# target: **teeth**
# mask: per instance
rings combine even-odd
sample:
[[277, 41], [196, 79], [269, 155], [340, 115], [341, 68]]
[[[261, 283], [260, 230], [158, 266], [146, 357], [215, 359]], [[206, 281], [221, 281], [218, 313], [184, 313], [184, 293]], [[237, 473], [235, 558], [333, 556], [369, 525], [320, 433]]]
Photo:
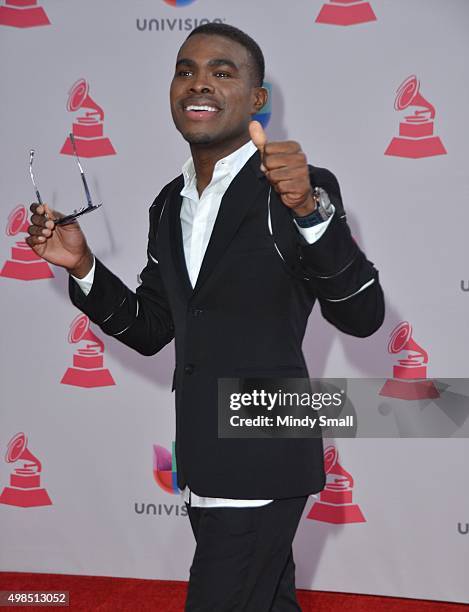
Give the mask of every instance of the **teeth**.
[[188, 105], [190, 106], [186, 107], [186, 111], [202, 111], [215, 112], [219, 110], [214, 107], [203, 105]]

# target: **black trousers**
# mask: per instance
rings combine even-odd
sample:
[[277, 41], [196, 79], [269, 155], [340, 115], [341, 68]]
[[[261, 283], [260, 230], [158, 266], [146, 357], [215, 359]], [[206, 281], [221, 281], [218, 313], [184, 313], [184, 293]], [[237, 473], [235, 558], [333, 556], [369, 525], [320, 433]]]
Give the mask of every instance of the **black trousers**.
[[276, 500], [264, 506], [249, 508], [203, 508], [187, 506], [188, 514], [197, 544], [191, 569], [185, 612], [302, 612], [296, 599], [295, 584], [295, 566], [292, 553], [292, 542], [308, 497], [298, 497]]

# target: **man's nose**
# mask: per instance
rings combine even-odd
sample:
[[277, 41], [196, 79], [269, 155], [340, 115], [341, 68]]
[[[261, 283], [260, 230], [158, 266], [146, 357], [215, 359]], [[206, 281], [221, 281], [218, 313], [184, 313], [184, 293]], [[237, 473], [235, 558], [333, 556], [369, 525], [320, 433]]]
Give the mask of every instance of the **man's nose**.
[[204, 75], [200, 75], [191, 83], [190, 90], [193, 92], [202, 94], [206, 94], [213, 93], [213, 87], [210, 83], [208, 79]]

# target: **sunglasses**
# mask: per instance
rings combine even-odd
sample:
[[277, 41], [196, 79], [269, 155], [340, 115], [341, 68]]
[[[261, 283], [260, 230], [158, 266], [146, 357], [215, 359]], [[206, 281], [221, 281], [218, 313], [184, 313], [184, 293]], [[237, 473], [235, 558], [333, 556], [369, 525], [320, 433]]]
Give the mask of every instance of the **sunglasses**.
[[[87, 200], [87, 205], [78, 210], [75, 209], [72, 213], [58, 219], [52, 219], [56, 225], [66, 225], [74, 222], [80, 216], [98, 209], [102, 205], [100, 204], [94, 205], [90, 193], [84, 172], [77, 152], [74, 138], [71, 132], [69, 136], [73, 149], [74, 155], [78, 165]], [[33, 171], [33, 164], [35, 152], [32, 148], [30, 152], [29, 170], [31, 179], [37, 197], [37, 201], [40, 205], [44, 205], [36, 183]]]

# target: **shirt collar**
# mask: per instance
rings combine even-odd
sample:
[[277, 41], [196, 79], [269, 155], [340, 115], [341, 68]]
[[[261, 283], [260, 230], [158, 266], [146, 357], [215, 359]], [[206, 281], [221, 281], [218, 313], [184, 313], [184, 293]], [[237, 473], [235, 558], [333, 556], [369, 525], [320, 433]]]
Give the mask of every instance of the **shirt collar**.
[[[212, 179], [210, 186], [226, 178], [233, 179], [250, 158], [255, 153], [257, 149], [251, 139], [249, 141], [227, 156], [217, 161], [214, 167]], [[191, 156], [183, 165], [182, 170], [184, 181], [184, 186], [181, 192], [181, 196], [185, 196], [195, 188], [195, 184], [196, 178], [194, 164]]]

